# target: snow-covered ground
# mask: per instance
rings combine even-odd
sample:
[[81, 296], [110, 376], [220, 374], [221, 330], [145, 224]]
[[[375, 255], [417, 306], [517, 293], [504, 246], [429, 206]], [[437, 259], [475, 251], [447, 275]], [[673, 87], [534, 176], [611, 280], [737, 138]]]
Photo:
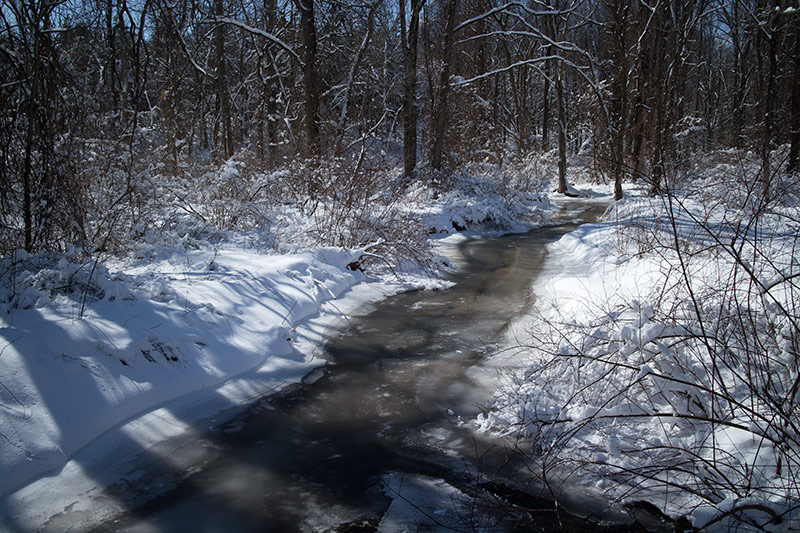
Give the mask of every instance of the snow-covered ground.
[[[297, 327], [318, 316], [326, 302], [332, 302], [363, 280], [363, 274], [347, 270], [345, 265], [357, 258], [358, 251], [323, 249], [289, 255], [268, 255], [222, 246], [132, 265], [124, 270], [124, 280], [100, 276], [102, 296], [86, 305], [81, 319], [82, 293], [53, 294], [34, 284], [25, 289], [31, 303], [4, 315], [1, 378], [4, 410], [0, 430], [3, 436], [0, 466], [6, 505], [18, 510], [43, 514], [65, 508], [53, 496], [47, 498], [57, 506], [49, 510], [35, 490], [9, 494], [43, 475], [38, 488], [51, 484], [74, 454], [108, 432], [105, 445], [113, 448], [121, 441], [130, 441], [130, 451], [139, 451], [186, 429], [198, 419], [294, 382], [324, 362], [315, 356]], [[19, 273], [17, 278], [32, 276], [65, 282], [74, 266], [64, 261], [61, 268]], [[329, 304], [326, 314], [334, 318], [337, 306]], [[178, 406], [171, 402], [187, 397], [192, 399]], [[36, 505], [26, 499], [26, 494], [37, 498]]]
[[[5, 258], [0, 295], [0, 526], [14, 530], [37, 529], [62, 510], [80, 511], [96, 488], [113, 482], [122, 462], [174, 436], [190, 435], [198, 422], [217, 424], [238, 407], [303, 379], [314, 380], [324, 334], [358, 308], [403, 289], [444, 286], [434, 273], [408, 260], [421, 258], [428, 267], [445, 264], [409, 239], [391, 250], [392, 232], [419, 232], [441, 238], [463, 227], [519, 230], [548, 220], [561, 206], [542, 195], [518, 192], [499, 175], [488, 179], [465, 175], [447, 193], [412, 186], [398, 202], [380, 203], [376, 212], [348, 212], [349, 224], [328, 228], [338, 215], [322, 205], [311, 214], [290, 203], [271, 207], [270, 250], [261, 234], [196, 231], [179, 220], [164, 236], [146, 234], [127, 256], [94, 262], [71, 250], [59, 256]], [[672, 516], [686, 516], [697, 526], [725, 527], [733, 513], [764, 523], [778, 515], [782, 522], [766, 525], [781, 531], [797, 504], [798, 433], [795, 429], [797, 384], [797, 202], [771, 205], [766, 212], [729, 172], [704, 180], [673, 204], [632, 191], [598, 223], [586, 224], [554, 244], [535, 290], [535, 313], [511, 329], [508, 343], [522, 348], [505, 350], [486, 366], [508, 374], [491, 411], [477, 423], [484, 430], [534, 441], [551, 480], [625, 504], [645, 499]], [[583, 191], [597, 202], [610, 202], [610, 186]], [[386, 530], [407, 514], [398, 501], [387, 516]], [[366, 257], [373, 260], [368, 274], [348, 268]], [[322, 242], [331, 229], [335, 244]]]
[[610, 210], [602, 222], [584, 225], [552, 245], [544, 272], [534, 290], [538, 300], [533, 314], [512, 328], [508, 343], [515, 347], [498, 356], [518, 366], [508, 376], [489, 413], [477, 421], [484, 430], [532, 442], [536, 451], [529, 459], [548, 471], [549, 482], [567, 494], [599, 495], [624, 506], [645, 500], [673, 517], [685, 517], [696, 527], [725, 530], [734, 527], [783, 531], [797, 527], [800, 498], [796, 476], [800, 457], [797, 423], [798, 343], [798, 227], [796, 195], [787, 194], [765, 206], [748, 182], [718, 168], [695, 180], [681, 198], [655, 198], [633, 195]]
[[[360, 259], [374, 256], [376, 242], [353, 248], [320, 246], [322, 218], [301, 214], [289, 204], [274, 208], [270, 239], [282, 239], [267, 250], [259, 235], [199, 229], [188, 217], [161, 226], [172, 230], [146, 236], [126, 255], [95, 262], [72, 250], [58, 256], [46, 255], [31, 257], [21, 251], [4, 261], [0, 303], [0, 528], [26, 530], [38, 528], [63, 509], [80, 510], [96, 489], [112, 482], [125, 461], [171, 437], [192, 433], [194, 423], [230, 413], [254, 399], [304, 379], [314, 379], [314, 369], [325, 364], [319, 349], [329, 328], [339, 325], [352, 311], [401, 290], [446, 287], [437, 273], [405, 260], [391, 268], [378, 261], [367, 274], [350, 268]], [[425, 188], [410, 190], [396, 211], [414, 220], [439, 240], [464, 226], [488, 229], [529, 226], [544, 219], [547, 203], [537, 195], [513, 194], [508, 202], [489, 190], [492, 182], [465, 176], [462, 193], [438, 199]], [[443, 265], [434, 251], [425, 267]]]

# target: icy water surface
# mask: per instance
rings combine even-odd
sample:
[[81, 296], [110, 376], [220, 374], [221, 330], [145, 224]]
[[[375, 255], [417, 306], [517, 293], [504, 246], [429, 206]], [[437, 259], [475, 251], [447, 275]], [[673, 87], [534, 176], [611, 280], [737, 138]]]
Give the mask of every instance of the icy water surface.
[[[523, 505], [547, 508], [549, 503], [510, 493], [504, 484], [477, 486], [475, 472], [514, 476], [516, 457], [499, 443], [478, 435], [462, 422], [472, 420], [492, 395], [486, 383], [492, 371], [481, 366], [508, 324], [532, 305], [531, 284], [544, 262], [546, 245], [575, 227], [570, 223], [519, 235], [468, 239], [459, 244], [454, 260], [458, 267], [450, 290], [400, 294], [380, 303], [363, 316], [357, 316], [327, 347], [328, 366], [320, 373], [307, 377], [306, 383], [263, 399], [228, 422], [202, 433], [163, 443], [132, 465], [132, 474], [95, 499], [120, 501], [128, 511], [109, 522], [94, 526], [99, 531], [371, 531], [465, 530], [506, 531], [554, 527], [555, 514], [548, 511], [532, 517], [506, 513], [496, 496], [500, 494]], [[51, 520], [50, 529], [64, 531], [87, 516], [66, 513]], [[568, 529], [593, 529], [587, 523], [561, 516]], [[584, 219], [598, 215], [599, 207], [579, 215]], [[156, 457], [171, 457], [169, 463]]]

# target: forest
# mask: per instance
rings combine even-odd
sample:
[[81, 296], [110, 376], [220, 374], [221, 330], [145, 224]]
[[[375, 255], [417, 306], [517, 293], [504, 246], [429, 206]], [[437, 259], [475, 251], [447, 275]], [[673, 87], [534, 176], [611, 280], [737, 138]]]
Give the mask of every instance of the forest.
[[[218, 227], [245, 229], [264, 224], [268, 205], [292, 200], [307, 210], [320, 203], [363, 204], [378, 189], [395, 197], [413, 182], [446, 191], [454, 174], [472, 164], [517, 168], [541, 154], [552, 152], [557, 168], [559, 193], [567, 190], [569, 160], [580, 153], [593, 180], [614, 183], [615, 197], [621, 199], [625, 182], [644, 182], [655, 193], [677, 176], [691, 175], [694, 153], [733, 149], [754, 154], [760, 162], [758, 180], [765, 195], [776, 170], [797, 169], [800, 132], [800, 18], [792, 1], [512, 1], [466, 0], [282, 1], [114, 0], [102, 1], [3, 0], [0, 34], [0, 248], [5, 256], [14, 251], [59, 251], [71, 244], [87, 254], [118, 251], [164, 220], [164, 210], [182, 212]], [[402, 168], [391, 184], [376, 185], [376, 179]], [[223, 170], [227, 164], [243, 169], [234, 180]]]
[[[444, 410], [456, 426], [504, 443], [523, 466], [503, 480], [478, 464], [466, 486], [385, 470], [365, 481], [369, 495], [407, 484], [422, 504], [450, 501], [473, 530], [496, 531], [474, 510], [486, 503], [505, 518], [532, 515], [523, 497], [533, 484], [556, 500], [596, 495], [604, 507], [633, 515], [646, 508], [649, 516], [689, 530], [784, 531], [800, 527], [800, 3], [797, 0], [0, 0], [0, 529], [31, 530], [60, 515], [72, 528], [89, 528], [136, 509], [125, 495], [97, 496], [110, 471], [88, 452], [117, 446], [149, 455], [161, 437], [189, 436], [203, 417], [254, 402], [254, 398], [330, 378], [337, 365], [318, 356], [335, 322], [394, 294], [420, 293], [420, 301], [398, 314], [421, 319], [421, 308], [443, 299], [461, 260], [485, 266], [497, 262], [478, 296], [486, 295], [526, 254], [542, 253], [538, 266], [527, 269], [524, 290], [513, 289], [526, 308], [516, 311], [502, 298], [461, 335], [428, 331], [424, 343], [443, 348], [425, 364], [450, 358], [466, 361], [463, 339], [492, 321], [503, 323], [472, 355], [481, 360], [462, 374], [510, 359], [504, 381], [491, 381], [492, 401], [474, 411]], [[482, 240], [543, 230], [550, 240], [481, 264]], [[399, 491], [370, 524], [408, 519]], [[364, 519], [361, 514], [342, 517], [321, 505], [319, 513], [331, 530]], [[377, 396], [371, 407], [399, 406], [405, 389]], [[152, 461], [180, 479], [194, 474], [159, 456]], [[449, 388], [434, 383], [431, 405], [439, 414]], [[379, 356], [414, 361], [418, 354], [387, 347]], [[138, 483], [147, 499], [171, 500], [154, 488], [163, 484]], [[369, 421], [355, 406], [341, 425]], [[234, 471], [261, 474], [264, 466], [239, 463]], [[392, 330], [391, 347], [415, 335]], [[295, 513], [306, 513], [305, 503], [292, 503]]]

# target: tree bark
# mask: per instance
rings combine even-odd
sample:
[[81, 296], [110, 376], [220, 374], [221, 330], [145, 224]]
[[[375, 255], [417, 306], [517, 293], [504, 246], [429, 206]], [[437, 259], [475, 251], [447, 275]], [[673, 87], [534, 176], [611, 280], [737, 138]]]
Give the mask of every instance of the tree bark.
[[622, 182], [624, 171], [624, 157], [626, 116], [628, 109], [628, 55], [626, 34], [628, 21], [629, 3], [623, 0], [614, 0], [610, 6], [613, 18], [608, 28], [609, 39], [613, 48], [614, 71], [611, 86], [612, 96], [611, 94], [610, 124], [609, 124], [611, 171], [614, 182], [614, 197], [617, 201], [623, 199]]
[[[769, 200], [772, 170], [770, 158], [773, 140], [775, 96], [775, 86], [777, 77], [779, 20], [778, 13], [774, 11], [769, 15], [768, 34], [768, 67], [766, 88], [762, 96], [764, 103], [764, 124], [762, 136], [761, 151], [762, 166], [760, 175], [762, 190], [765, 199]], [[779, 1], [775, 0], [774, 5], [775, 10], [779, 7]]]
[[303, 46], [303, 77], [305, 100], [305, 127], [307, 139], [306, 152], [306, 158], [320, 157], [321, 152], [319, 120], [320, 90], [316, 66], [316, 53], [317, 45], [315, 25], [314, 0], [294, 0], [300, 14], [300, 27]]
[[736, 92], [736, 96], [734, 104], [733, 141], [734, 146], [740, 148], [743, 144], [742, 128], [745, 123], [745, 101], [747, 89], [747, 80], [746, 69], [744, 63], [744, 55], [739, 36], [742, 25], [740, 20], [739, 11], [739, 0], [732, 2], [732, 13], [733, 21], [731, 28], [734, 50], [734, 69]]
[[650, 87], [650, 62], [646, 52], [640, 54], [637, 59], [639, 68], [638, 69], [636, 98], [633, 106], [632, 129], [632, 146], [631, 155], [632, 161], [631, 166], [634, 181], [644, 177], [644, 154], [647, 118], [648, 113], [650, 109], [646, 104]]
[[[278, 127], [277, 114], [278, 84], [276, 80], [278, 74], [274, 65], [263, 66], [263, 59], [259, 59], [259, 73], [262, 80], [261, 97], [261, 105], [259, 106], [258, 145], [259, 158], [262, 163], [267, 163], [270, 168], [274, 168], [277, 164], [276, 152], [278, 143], [277, 131]], [[277, 29], [277, 0], [264, 0], [263, 10], [264, 14], [266, 31], [275, 34]], [[272, 57], [270, 51], [271, 45], [267, 43], [263, 54]], [[266, 67], [267, 72], [263, 72]]]
[[651, 166], [650, 194], [657, 194], [662, 187], [665, 174], [665, 161], [667, 118], [667, 110], [672, 90], [672, 84], [666, 71], [665, 58], [666, 51], [665, 31], [660, 10], [656, 19], [656, 27], [653, 31], [654, 39], [652, 44], [654, 61], [653, 74], [648, 82], [654, 89], [651, 105], [654, 115], [652, 121], [653, 128], [652, 133], [653, 143], [651, 155]]
[[[553, 63], [555, 80], [555, 96], [557, 128], [558, 156], [558, 183], [556, 192], [560, 194], [566, 194], [568, 189], [566, 177], [567, 160], [566, 120], [567, 122], [564, 95], [564, 67], [563, 63], [560, 59], [556, 59]], [[547, 22], [546, 27], [551, 38], [557, 41], [561, 40], [564, 30], [558, 25], [555, 16], [549, 16]], [[560, 58], [560, 51], [555, 48], [555, 55]], [[564, 26], [567, 26], [568, 20], [563, 20]], [[560, 5], [556, 2], [556, 8]]]
[[441, 167], [442, 155], [449, 115], [448, 110], [448, 98], [450, 90], [449, 82], [450, 74], [450, 65], [452, 58], [453, 37], [456, 9], [456, 0], [448, 0], [447, 5], [447, 18], [443, 54], [443, 65], [441, 73], [438, 104], [434, 121], [434, 141], [431, 158], [432, 169], [439, 170]]
[[548, 151], [550, 147], [549, 144], [549, 130], [550, 114], [549, 95], [550, 81], [549, 77], [552, 71], [550, 59], [545, 62], [545, 70], [544, 83], [542, 93], [542, 132], [541, 143], [542, 151]]
[[356, 74], [360, 66], [364, 56], [371, 41], [374, 28], [374, 21], [377, 10], [381, 4], [383, 0], [378, 0], [370, 7], [367, 19], [367, 27], [366, 32], [358, 49], [355, 58], [350, 67], [346, 83], [345, 94], [340, 112], [340, 116], [336, 128], [338, 134], [338, 138], [334, 152], [335, 156], [341, 155], [342, 148], [345, 138], [347, 117], [351, 107], [352, 94], [356, 79]]
[[116, 40], [116, 32], [113, 20], [114, 16], [114, 0], [107, 0], [105, 8], [105, 29], [109, 52], [109, 56], [105, 67], [107, 72], [106, 76], [106, 80], [111, 91], [112, 99], [111, 104], [114, 109], [118, 108], [119, 97], [116, 82], [117, 77], [116, 66], [117, 59]]
[[566, 138], [566, 113], [564, 101], [563, 80], [563, 64], [556, 64], [556, 77], [555, 82], [557, 111], [558, 131], [558, 150], [559, 154], [558, 165], [558, 185], [557, 192], [564, 195], [567, 191], [566, 169], [567, 167], [566, 156], [567, 147]]
[[[22, 179], [23, 183], [23, 213], [24, 235], [24, 249], [28, 252], [33, 252], [33, 228], [32, 201], [32, 154], [34, 147], [34, 126], [36, 119], [35, 115], [36, 109], [36, 98], [39, 74], [38, 60], [35, 60], [33, 68], [32, 90], [27, 107], [27, 118], [28, 122], [27, 126], [25, 146], [25, 154]], [[36, 36], [34, 39], [34, 49], [38, 48]]]
[[793, 172], [797, 171], [800, 157], [800, 17], [795, 13], [793, 26], [794, 36], [794, 59], [791, 104], [790, 135], [790, 149], [788, 167], [788, 172]]
[[[225, 30], [224, 25], [218, 23], [214, 29], [215, 55], [216, 70], [215, 75], [215, 84], [216, 99], [215, 110], [218, 118], [217, 137], [219, 152], [225, 160], [233, 156], [234, 144], [231, 123], [231, 113], [230, 100], [227, 88], [227, 73], [225, 51]], [[220, 18], [224, 17], [224, 0], [214, 0], [214, 8], [216, 17]]]
[[404, 52], [404, 84], [403, 113], [404, 135], [404, 172], [406, 176], [412, 176], [416, 168], [417, 160], [417, 106], [416, 102], [419, 19], [420, 13], [424, 0], [410, 0], [410, 9], [408, 27], [405, 27], [405, 0], [400, 0], [400, 6], [403, 44]]
[[34, 176], [33, 161], [35, 146], [40, 135], [40, 110], [47, 111], [47, 106], [42, 104], [44, 90], [42, 86], [44, 45], [43, 40], [47, 38], [45, 31], [49, 29], [49, 10], [34, 3], [30, 8], [30, 12], [33, 37], [32, 47], [33, 57], [33, 63], [31, 67], [31, 79], [29, 93], [25, 108], [27, 123], [25, 145], [25, 154], [22, 172], [23, 198], [24, 249], [28, 252], [33, 252], [35, 244], [34, 225]]

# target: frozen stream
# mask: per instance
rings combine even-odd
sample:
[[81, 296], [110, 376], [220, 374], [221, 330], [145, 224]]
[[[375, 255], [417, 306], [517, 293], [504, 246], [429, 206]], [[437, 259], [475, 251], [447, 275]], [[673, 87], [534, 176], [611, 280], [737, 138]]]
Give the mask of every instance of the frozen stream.
[[[349, 322], [346, 330], [327, 344], [328, 367], [306, 379], [306, 383], [265, 398], [221, 425], [206, 420], [207, 432], [165, 442], [142, 456], [131, 466], [132, 475], [93, 498], [120, 501], [126, 511], [112, 521], [94, 526], [99, 531], [370, 531], [379, 526], [381, 531], [417, 530], [427, 528], [510, 530], [522, 526], [517, 516], [504, 516], [499, 506], [473, 499], [476, 471], [508, 473], [513, 466], [501, 444], [476, 435], [464, 422], [473, 419], [490, 397], [495, 370], [481, 365], [501, 340], [506, 326], [532, 305], [531, 284], [545, 260], [545, 245], [575, 227], [573, 222], [517, 235], [465, 239], [453, 251], [457, 272], [451, 277], [456, 286], [446, 291], [404, 293], [390, 298]], [[83, 530], [87, 517], [68, 513], [52, 518], [48, 529], [63, 530], [78, 522]], [[588, 220], [600, 214], [602, 207], [576, 203], [568, 215]]]

